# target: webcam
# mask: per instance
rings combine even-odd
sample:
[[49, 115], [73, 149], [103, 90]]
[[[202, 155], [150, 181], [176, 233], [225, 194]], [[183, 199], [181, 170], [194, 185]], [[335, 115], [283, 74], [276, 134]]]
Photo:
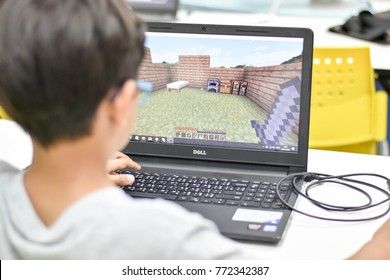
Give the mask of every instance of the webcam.
[[206, 31], [206, 27], [202, 27], [202, 31]]

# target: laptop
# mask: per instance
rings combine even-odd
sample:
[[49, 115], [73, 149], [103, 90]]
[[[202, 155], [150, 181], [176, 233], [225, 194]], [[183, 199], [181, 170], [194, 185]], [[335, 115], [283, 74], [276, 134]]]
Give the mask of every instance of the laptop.
[[[122, 187], [132, 197], [168, 199], [215, 222], [222, 234], [234, 239], [276, 243], [282, 239], [292, 211], [284, 207], [276, 195], [276, 183], [289, 173], [307, 171], [308, 139], [313, 39], [312, 30], [300, 28], [181, 24], [173, 23], [149, 23], [145, 43], [145, 56], [139, 72], [139, 78], [153, 84], [153, 90], [147, 103], [139, 109], [134, 131], [124, 152], [142, 165], [142, 173], [135, 172], [136, 181], [134, 185]], [[297, 197], [286, 182], [280, 186], [282, 196], [293, 205]]]

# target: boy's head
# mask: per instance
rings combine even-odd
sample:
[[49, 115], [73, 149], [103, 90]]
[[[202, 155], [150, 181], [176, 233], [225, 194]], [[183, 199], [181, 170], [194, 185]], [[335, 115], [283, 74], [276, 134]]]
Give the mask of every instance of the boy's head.
[[58, 141], [75, 139], [88, 135], [98, 108], [102, 102], [109, 99], [109, 95], [129, 80], [136, 79], [137, 71], [143, 57], [144, 35], [140, 21], [121, 0], [5, 0], [0, 10], [0, 103], [9, 115], [25, 129], [41, 146], [48, 147]]

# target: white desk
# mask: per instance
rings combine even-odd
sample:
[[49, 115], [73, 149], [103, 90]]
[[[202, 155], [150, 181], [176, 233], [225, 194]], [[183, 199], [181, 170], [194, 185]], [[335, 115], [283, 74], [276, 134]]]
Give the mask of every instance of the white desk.
[[[370, 239], [375, 230], [387, 219], [385, 218], [369, 222], [357, 223], [339, 223], [322, 221], [316, 220], [294, 213], [290, 222], [286, 233], [282, 241], [276, 245], [254, 244], [244, 244], [254, 249], [263, 251], [264, 258], [273, 259], [342, 259], [347, 257], [353, 253]], [[309, 150], [308, 167], [308, 171], [333, 174], [364, 172], [371, 172], [380, 174], [390, 176], [390, 157], [375, 156], [313, 150]], [[0, 120], [0, 160], [7, 160], [19, 168], [24, 168], [30, 163], [32, 154], [32, 147], [29, 137], [17, 126], [13, 123], [8, 121]], [[305, 201], [299, 200], [296, 206], [303, 210], [312, 209]], [[330, 194], [326, 195], [329, 200], [335, 193], [335, 191]], [[384, 182], [380, 180], [377, 182], [384, 187]]]
[[[348, 223], [330, 222], [313, 219], [302, 215], [298, 213], [293, 213], [289, 227], [282, 241], [277, 245], [247, 245], [253, 248], [264, 252], [264, 256], [271, 259], [345, 259], [356, 251], [371, 238], [376, 229], [390, 216], [369, 222], [355, 223]], [[364, 172], [367, 173], [377, 173], [386, 176], [390, 176], [390, 157], [336, 152], [316, 150], [309, 150], [308, 163], [308, 171], [336, 175], [340, 174]], [[303, 200], [299, 199], [297, 205], [299, 209], [305, 211], [309, 209], [315, 210]], [[371, 180], [371, 177], [369, 182], [377, 182], [379, 186], [387, 186], [383, 180]], [[325, 194], [328, 202], [335, 201], [328, 195], [335, 195], [334, 191], [330, 194]]]

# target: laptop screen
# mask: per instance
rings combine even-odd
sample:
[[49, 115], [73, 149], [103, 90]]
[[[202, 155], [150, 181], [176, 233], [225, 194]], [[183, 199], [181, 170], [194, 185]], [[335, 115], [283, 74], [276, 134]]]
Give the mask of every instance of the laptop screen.
[[142, 99], [133, 133], [129, 143], [123, 151], [132, 156], [150, 157], [157, 161], [166, 160], [178, 161], [190, 159], [203, 161], [263, 165], [261, 166], [288, 168], [295, 171], [306, 170], [308, 146], [311, 80], [313, 45], [313, 34], [311, 30], [304, 28], [216, 25], [149, 22], [145, 43], [145, 58], [140, 68], [138, 78], [152, 84], [154, 88], [147, 102]]
[[282, 151], [289, 153], [297, 153], [300, 117], [302, 65], [302, 58], [304, 46], [303, 38], [285, 37], [179, 33], [147, 32], [145, 44], [145, 57], [139, 72], [139, 79], [152, 83], [153, 91], [144, 106], [138, 109], [138, 116], [130, 142], [142, 142], [163, 145], [187, 145], [251, 150]]

